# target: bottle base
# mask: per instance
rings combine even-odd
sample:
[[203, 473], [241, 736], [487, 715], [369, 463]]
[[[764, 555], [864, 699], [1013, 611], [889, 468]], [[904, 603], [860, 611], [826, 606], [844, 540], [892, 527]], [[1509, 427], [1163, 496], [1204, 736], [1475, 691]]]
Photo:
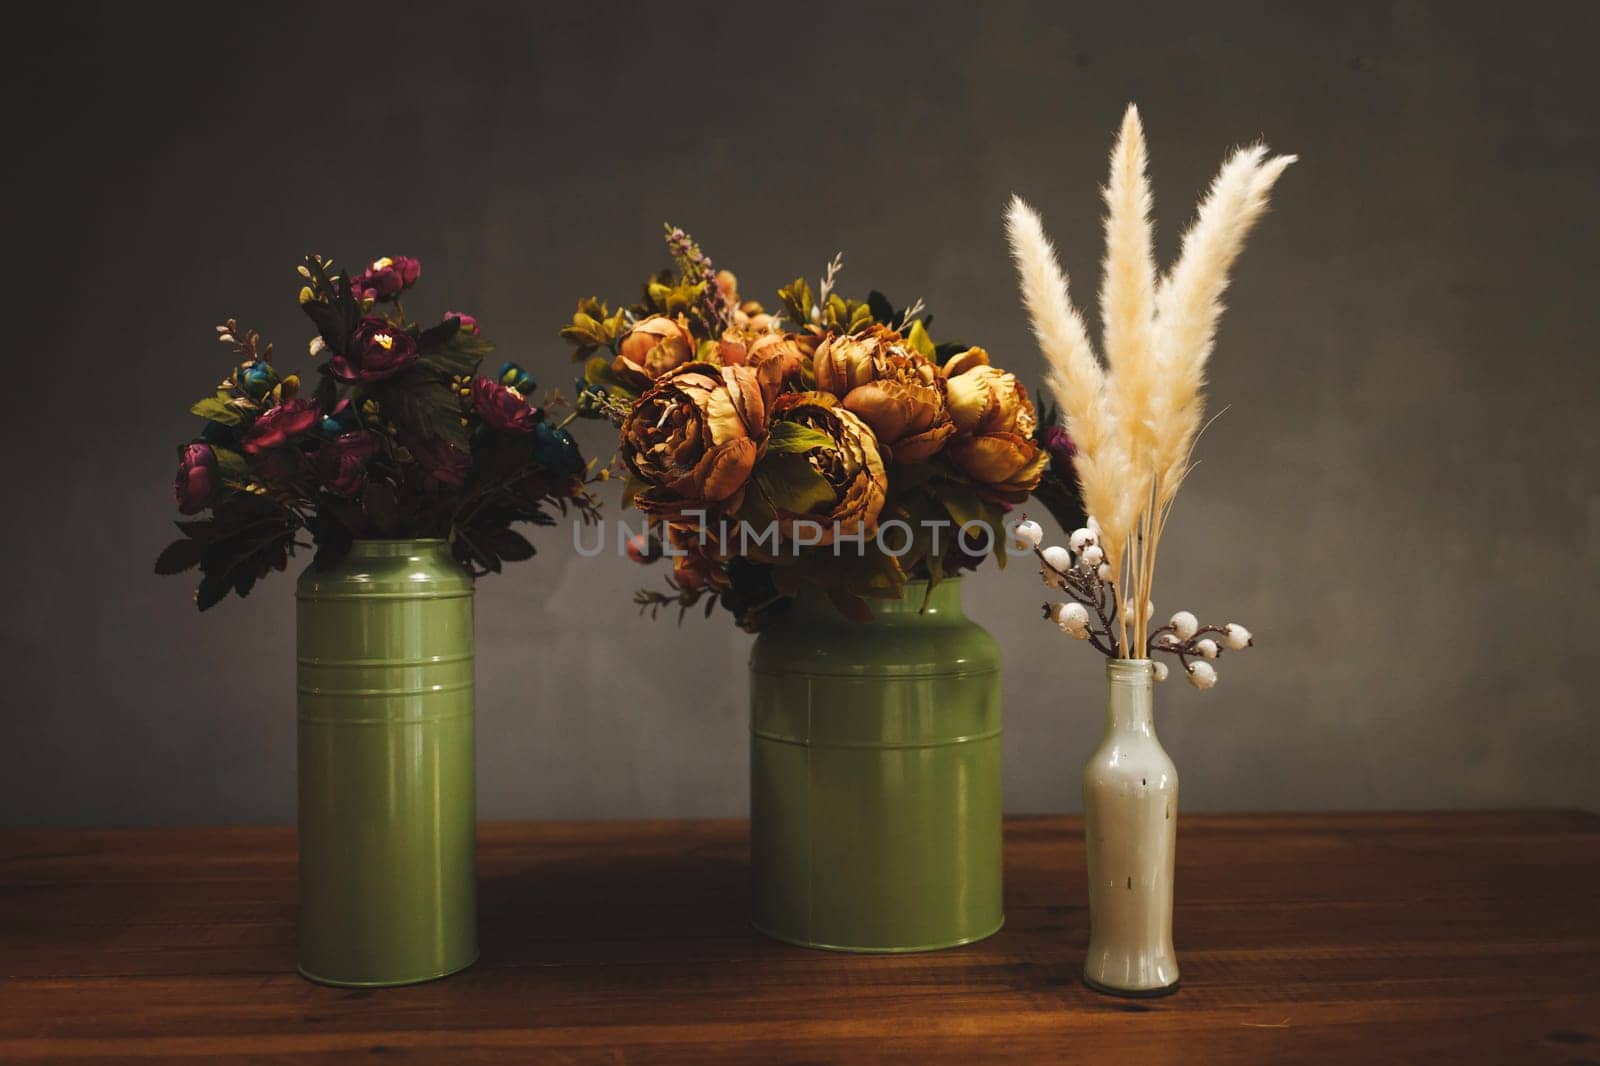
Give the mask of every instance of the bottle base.
[[1169, 985], [1146, 989], [1123, 989], [1104, 985], [1085, 974], [1083, 978], [1084, 984], [1091, 990], [1101, 994], [1115, 997], [1140, 999], [1161, 998], [1174, 994], [1180, 989], [1181, 979]]

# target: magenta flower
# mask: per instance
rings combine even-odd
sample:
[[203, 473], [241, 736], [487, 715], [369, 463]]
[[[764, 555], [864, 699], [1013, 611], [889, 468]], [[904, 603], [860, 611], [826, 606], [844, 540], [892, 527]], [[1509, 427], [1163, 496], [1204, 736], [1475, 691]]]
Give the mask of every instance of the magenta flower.
[[378, 450], [378, 439], [369, 432], [357, 430], [342, 434], [317, 452], [318, 470], [328, 491], [335, 495], [348, 498], [357, 494], [365, 484], [367, 462]]
[[477, 335], [480, 331], [477, 319], [470, 314], [454, 311], [447, 311], [444, 316], [445, 320], [454, 317], [460, 320], [459, 332], [470, 335]]
[[270, 448], [251, 455], [249, 459], [250, 470], [254, 479], [265, 485], [274, 486], [288, 486], [296, 482], [301, 472], [302, 458], [300, 451], [287, 448]]
[[477, 377], [472, 383], [472, 397], [475, 408], [485, 424], [496, 430], [513, 433], [531, 433], [543, 415], [537, 408], [532, 407], [520, 392], [485, 377]]
[[204, 509], [210, 498], [216, 482], [216, 460], [212, 447], [203, 443], [191, 443], [180, 449], [180, 462], [174, 485], [174, 496], [180, 512], [184, 514], [195, 514]]
[[426, 442], [412, 441], [406, 445], [418, 463], [430, 478], [446, 486], [459, 487], [464, 484], [471, 467], [471, 457], [441, 438]]
[[414, 363], [418, 357], [415, 339], [379, 316], [367, 316], [352, 334], [348, 352], [333, 356], [328, 363], [330, 372], [340, 381], [350, 384], [366, 384], [386, 379]]
[[420, 276], [420, 260], [402, 255], [376, 259], [367, 270], [351, 279], [351, 286], [356, 296], [363, 300], [389, 301], [415, 284]]
[[321, 414], [310, 399], [294, 398], [268, 410], [258, 417], [244, 437], [243, 446], [247, 453], [254, 454], [285, 446], [295, 437], [310, 429], [321, 421]]

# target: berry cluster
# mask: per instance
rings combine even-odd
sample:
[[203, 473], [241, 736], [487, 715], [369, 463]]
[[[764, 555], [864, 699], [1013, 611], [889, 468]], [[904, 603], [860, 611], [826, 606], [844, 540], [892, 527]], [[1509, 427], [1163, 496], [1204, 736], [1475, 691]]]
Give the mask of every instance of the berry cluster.
[[[1067, 546], [1053, 545], [1041, 547], [1044, 529], [1036, 522], [1025, 519], [1012, 529], [1015, 548], [1033, 551], [1041, 563], [1041, 577], [1047, 588], [1068, 594], [1069, 601], [1044, 604], [1043, 616], [1075, 639], [1086, 640], [1108, 657], [1118, 658], [1117, 620], [1125, 625], [1133, 621], [1133, 604], [1119, 605], [1114, 572], [1105, 557], [1099, 524], [1091, 515], [1085, 527], [1072, 531]], [[1175, 613], [1167, 624], [1151, 632], [1148, 650], [1174, 655], [1195, 687], [1209, 690], [1219, 678], [1213, 663], [1227, 650], [1242, 650], [1254, 644], [1252, 635], [1242, 624], [1201, 625], [1194, 614], [1185, 610]], [[1157, 681], [1165, 680], [1170, 672], [1166, 663], [1153, 659], [1151, 668]], [[1144, 603], [1144, 618], [1154, 615], [1153, 603]]]

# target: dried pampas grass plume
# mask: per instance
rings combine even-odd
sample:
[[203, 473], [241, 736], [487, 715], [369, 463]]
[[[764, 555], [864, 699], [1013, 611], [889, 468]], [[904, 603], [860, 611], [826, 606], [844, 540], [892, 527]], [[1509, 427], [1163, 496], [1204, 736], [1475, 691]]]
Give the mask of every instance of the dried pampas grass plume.
[[[1160, 280], [1154, 257], [1146, 142], [1137, 109], [1130, 104], [1111, 155], [1109, 179], [1104, 189], [1106, 246], [1100, 300], [1106, 363], [1098, 359], [1038, 215], [1019, 197], [1013, 197], [1005, 219], [1025, 308], [1049, 368], [1047, 378], [1078, 451], [1074, 461], [1087, 511], [1098, 519], [1106, 562], [1118, 577], [1124, 602], [1150, 602], [1156, 552], [1175, 497], [1187, 473], [1204, 413], [1203, 387], [1230, 270], [1253, 226], [1265, 212], [1272, 187], [1296, 156], [1269, 157], [1262, 144], [1237, 150], [1225, 161], [1185, 234], [1179, 259], [1168, 275]], [[1117, 649], [1123, 658], [1145, 658], [1149, 649], [1149, 621], [1136, 615], [1123, 621]]]
[[[1114, 431], [1116, 420], [1105, 384], [1105, 371], [1089, 338], [1083, 319], [1071, 302], [1067, 279], [1037, 214], [1022, 198], [1014, 196], [1007, 210], [1006, 225], [1024, 303], [1030, 317], [1032, 329], [1047, 363], [1046, 383], [1059, 404], [1064, 425], [1078, 447], [1074, 462], [1086, 507], [1093, 513], [1105, 513], [1112, 524], [1118, 508], [1116, 492], [1129, 473], [1126, 455]], [[1107, 538], [1120, 545], [1126, 537]]]

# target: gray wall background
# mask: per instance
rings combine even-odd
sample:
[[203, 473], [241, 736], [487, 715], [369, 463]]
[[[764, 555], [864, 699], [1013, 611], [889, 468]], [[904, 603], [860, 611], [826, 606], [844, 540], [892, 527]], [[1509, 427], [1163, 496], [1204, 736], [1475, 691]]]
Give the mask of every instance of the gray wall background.
[[[544, 5], [320, 6], [85, 7], [15, 15], [7, 84], [5, 460], [6, 588], [0, 821], [11, 824], [287, 821], [294, 812], [292, 582], [284, 576], [199, 617], [184, 582], [149, 573], [169, 527], [173, 446], [191, 427], [183, 407], [228, 365], [210, 327], [230, 314], [258, 327], [294, 365], [308, 332], [293, 302], [293, 264], [308, 249], [351, 262], [394, 251], [423, 258], [426, 308], [467, 307], [548, 385], [570, 377], [557, 330], [580, 294], [626, 295], [661, 262], [660, 222], [685, 225], [754, 295], [846, 252], [846, 284], [928, 301], [943, 334], [980, 342], [1031, 383], [1040, 377], [1006, 257], [999, 215], [1013, 189], [1033, 199], [1059, 242], [1082, 304], [1098, 284], [1098, 184], [1121, 107], [1139, 101], [1151, 136], [1161, 252], [1166, 256], [1228, 146], [1258, 137], [1301, 156], [1239, 268], [1212, 373], [1214, 404], [1230, 410], [1209, 432], [1163, 553], [1158, 607], [1247, 622], [1260, 640], [1207, 695], [1174, 683], [1159, 691], [1161, 732], [1180, 767], [1189, 810], [1600, 804], [1592, 678], [1600, 518], [1596, 340], [1597, 135], [1590, 7], [1407, 3], [1287, 5]], [[744, 636], [725, 620], [652, 623], [633, 614], [629, 593], [661, 576], [620, 559], [578, 560], [565, 529], [543, 535], [539, 558], [479, 587], [480, 797], [485, 818], [590, 818], [742, 814], [746, 803]], [[969, 610], [1000, 637], [1008, 655], [1007, 805], [1018, 812], [1076, 809], [1080, 768], [1101, 730], [1101, 661], [1038, 620], [1036, 578], [1023, 566], [968, 581]], [[602, 427], [586, 426], [586, 448], [610, 454]]]

